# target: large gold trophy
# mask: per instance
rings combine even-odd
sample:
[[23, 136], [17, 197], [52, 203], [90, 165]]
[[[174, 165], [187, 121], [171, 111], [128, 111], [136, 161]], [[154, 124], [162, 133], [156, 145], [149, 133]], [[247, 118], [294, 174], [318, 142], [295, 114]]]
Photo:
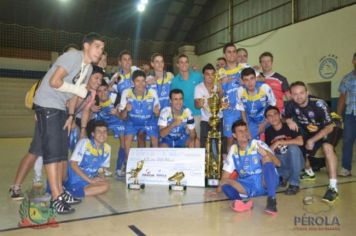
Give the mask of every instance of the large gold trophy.
[[221, 173], [222, 165], [221, 167], [222, 159], [222, 143], [221, 132], [219, 131], [219, 127], [220, 119], [218, 115], [221, 110], [221, 100], [218, 93], [219, 83], [219, 77], [218, 73], [215, 74], [214, 85], [212, 95], [208, 100], [208, 105], [211, 112], [211, 116], [209, 120], [209, 125], [212, 127], [208, 134], [206, 145], [206, 187], [217, 187], [220, 182]]

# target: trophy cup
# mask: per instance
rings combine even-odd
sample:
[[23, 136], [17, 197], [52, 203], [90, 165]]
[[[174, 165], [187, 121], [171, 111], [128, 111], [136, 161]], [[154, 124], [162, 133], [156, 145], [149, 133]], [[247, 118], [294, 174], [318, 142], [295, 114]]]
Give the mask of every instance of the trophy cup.
[[178, 191], [185, 191], [186, 189], [186, 185], [182, 185], [181, 182], [181, 180], [185, 177], [184, 172], [176, 172], [175, 174], [168, 178], [168, 181], [175, 181], [175, 184], [170, 184], [169, 186], [169, 190]]
[[208, 100], [208, 104], [211, 112], [211, 116], [209, 119], [209, 124], [211, 129], [208, 134], [206, 145], [206, 169], [205, 167], [206, 175], [206, 187], [216, 187], [220, 184], [221, 170], [222, 157], [221, 148], [222, 144], [221, 137], [221, 133], [219, 130], [219, 125], [220, 119], [218, 114], [221, 110], [221, 99], [219, 98], [218, 91], [219, 76], [216, 72], [214, 82], [214, 87], [212, 91], [212, 96]]
[[134, 190], [138, 190], [143, 189], [145, 188], [145, 184], [143, 183], [140, 184], [138, 180], [138, 174], [142, 169], [144, 164], [144, 160], [140, 160], [142, 161], [137, 162], [137, 165], [135, 169], [131, 169], [127, 174], [130, 174], [130, 176], [128, 180], [133, 179], [133, 182], [129, 183], [128, 184], [128, 189]]

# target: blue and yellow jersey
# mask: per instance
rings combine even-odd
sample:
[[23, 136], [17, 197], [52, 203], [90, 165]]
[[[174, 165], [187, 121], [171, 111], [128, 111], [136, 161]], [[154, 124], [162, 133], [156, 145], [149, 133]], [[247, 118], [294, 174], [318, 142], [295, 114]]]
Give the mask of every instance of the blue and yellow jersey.
[[116, 91], [118, 94], [122, 94], [122, 92], [126, 89], [131, 88], [133, 87], [132, 74], [131, 72], [126, 74], [121, 70], [118, 70], [120, 71], [113, 76], [113, 77], [118, 76], [120, 77], [120, 79], [117, 84], [112, 87], [116, 90]]
[[100, 111], [95, 114], [95, 119], [104, 121], [108, 124], [108, 128], [111, 130], [112, 130], [114, 126], [123, 125], [123, 121], [116, 116], [111, 114], [111, 110], [114, 109], [114, 105], [116, 98], [117, 94], [115, 93], [109, 93], [108, 98], [108, 100], [104, 102], [100, 102], [99, 104], [100, 108]]
[[132, 110], [128, 112], [128, 121], [132, 122], [136, 125], [144, 125], [149, 123], [154, 122], [154, 108], [157, 104], [159, 107], [159, 102], [157, 94], [155, 90], [151, 89], [146, 90], [144, 96], [136, 96], [134, 87], [131, 89], [127, 89], [123, 91], [121, 98], [120, 105], [119, 109], [121, 110], [125, 109], [127, 104], [130, 103], [132, 107]]
[[253, 139], [249, 143], [245, 150], [241, 150], [237, 144], [232, 145], [229, 152], [226, 160], [224, 163], [223, 170], [231, 173], [235, 170], [238, 172], [239, 178], [246, 178], [255, 175], [262, 175], [262, 157], [260, 153], [259, 155], [258, 149], [258, 145], [267, 151], [273, 153], [271, 149], [263, 142], [259, 140]]
[[[111, 148], [109, 144], [105, 143], [100, 147], [96, 147], [95, 143], [93, 139], [81, 139], [78, 143], [72, 155], [71, 160], [77, 162], [80, 169], [90, 178], [95, 177], [98, 173], [99, 168], [104, 167], [108, 168], [110, 166]], [[69, 172], [68, 175], [71, 183], [82, 181], [82, 178], [74, 172], [73, 168], [69, 168]]]
[[163, 78], [159, 78], [156, 82], [155, 84], [151, 84], [146, 87], [149, 89], [154, 89], [156, 92], [158, 96], [160, 104], [160, 109], [170, 106], [170, 102], [169, 95], [173, 78], [174, 78], [174, 75], [172, 73], [168, 72], [164, 72], [163, 74]]
[[224, 97], [228, 98], [229, 104], [229, 108], [224, 110], [223, 111], [223, 116], [228, 115], [236, 110], [236, 105], [237, 101], [236, 96], [238, 88], [241, 84], [241, 80], [240, 79], [241, 75], [241, 71], [243, 68], [240, 64], [233, 69], [220, 68], [218, 72], [221, 77], [225, 77], [230, 78], [228, 82], [222, 84], [222, 86]]
[[246, 115], [249, 121], [252, 121], [258, 123], [264, 121], [264, 113], [266, 108], [270, 105], [275, 106], [276, 104], [276, 100], [272, 90], [267, 84], [261, 83], [256, 84], [255, 93], [252, 95], [250, 95], [245, 87], [239, 87], [237, 94], [238, 103], [235, 108], [246, 112]]
[[[182, 136], [187, 135], [187, 129], [191, 130], [195, 128], [194, 118], [190, 109], [188, 108], [183, 108], [183, 111], [182, 111], [180, 116], [178, 116], [182, 121], [182, 123], [178, 126], [174, 127], [167, 136], [173, 139], [178, 138]], [[170, 107], [166, 107], [161, 110], [160, 115], [158, 122], [158, 126], [162, 127], [163, 128], [168, 126], [172, 123], [173, 123], [175, 118], [172, 112], [172, 108], [169, 106]]]

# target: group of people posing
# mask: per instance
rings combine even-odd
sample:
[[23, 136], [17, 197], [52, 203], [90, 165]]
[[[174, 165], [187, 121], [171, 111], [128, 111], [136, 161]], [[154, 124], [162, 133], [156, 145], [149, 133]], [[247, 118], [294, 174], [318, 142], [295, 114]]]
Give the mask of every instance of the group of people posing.
[[[307, 157], [312, 156], [321, 146], [325, 154], [330, 184], [323, 198], [327, 202], [334, 202], [338, 196], [336, 175], [337, 169], [337, 161], [334, 148], [337, 133], [335, 124], [325, 101], [309, 95], [306, 85], [300, 80], [289, 85], [286, 78], [272, 70], [273, 56], [269, 51], [260, 55], [260, 67], [247, 65], [248, 51], [242, 48], [238, 49], [231, 43], [226, 44], [223, 49], [224, 57], [218, 59], [216, 68], [211, 64], [204, 65], [201, 72], [189, 66], [189, 58], [183, 54], [178, 56], [177, 65], [179, 72], [176, 76], [166, 71], [162, 54], [157, 53], [151, 56], [151, 70], [145, 71], [133, 66], [131, 53], [127, 51], [121, 52], [118, 57], [119, 71], [111, 75], [105, 72], [107, 55], [104, 51], [104, 39], [94, 32], [84, 36], [82, 51], [72, 47], [59, 57], [50, 68], [42, 80], [34, 98], [34, 107], [36, 115], [35, 132], [29, 151], [22, 160], [10, 192], [13, 199], [22, 199], [21, 184], [33, 165], [39, 176], [42, 162], [48, 178], [48, 190], [52, 196], [52, 206], [59, 214], [74, 213], [73, 204], [80, 203], [82, 197], [102, 193], [110, 189], [106, 177], [111, 175], [110, 169], [111, 147], [106, 143], [108, 131], [120, 140], [115, 171], [117, 178], [124, 178], [126, 171], [126, 163], [132, 143], [137, 138], [137, 147], [170, 147], [174, 148], [187, 147], [192, 148], [205, 147], [211, 114], [208, 100], [215, 91], [221, 99], [220, 129], [224, 137], [224, 163], [221, 183], [218, 189], [223, 191], [233, 202], [233, 208], [239, 212], [251, 209], [253, 201], [242, 201], [243, 196], [248, 198], [268, 194], [266, 212], [273, 214], [277, 213], [275, 193], [280, 183], [289, 183], [285, 193], [291, 196], [299, 191], [300, 173], [304, 168], [303, 179], [316, 179]], [[71, 158], [68, 163], [68, 149], [72, 150]], [[218, 85], [213, 83], [218, 76]]]

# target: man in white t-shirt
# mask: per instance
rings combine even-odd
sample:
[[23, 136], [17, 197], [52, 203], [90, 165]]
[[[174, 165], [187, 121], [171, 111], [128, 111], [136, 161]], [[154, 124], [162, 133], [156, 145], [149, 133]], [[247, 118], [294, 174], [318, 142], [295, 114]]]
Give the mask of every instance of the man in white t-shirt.
[[[212, 64], [208, 64], [203, 67], [202, 71], [203, 73], [204, 81], [198, 84], [195, 88], [194, 98], [195, 102], [195, 107], [201, 110], [200, 136], [200, 146], [205, 149], [208, 132], [210, 129], [209, 123], [209, 119], [212, 115], [209, 108], [208, 99], [212, 96], [214, 87], [215, 69]], [[221, 119], [219, 124], [219, 129], [222, 133], [222, 119]], [[222, 90], [218, 88], [219, 97], [222, 97]], [[221, 112], [218, 114], [220, 119], [222, 118]]]

